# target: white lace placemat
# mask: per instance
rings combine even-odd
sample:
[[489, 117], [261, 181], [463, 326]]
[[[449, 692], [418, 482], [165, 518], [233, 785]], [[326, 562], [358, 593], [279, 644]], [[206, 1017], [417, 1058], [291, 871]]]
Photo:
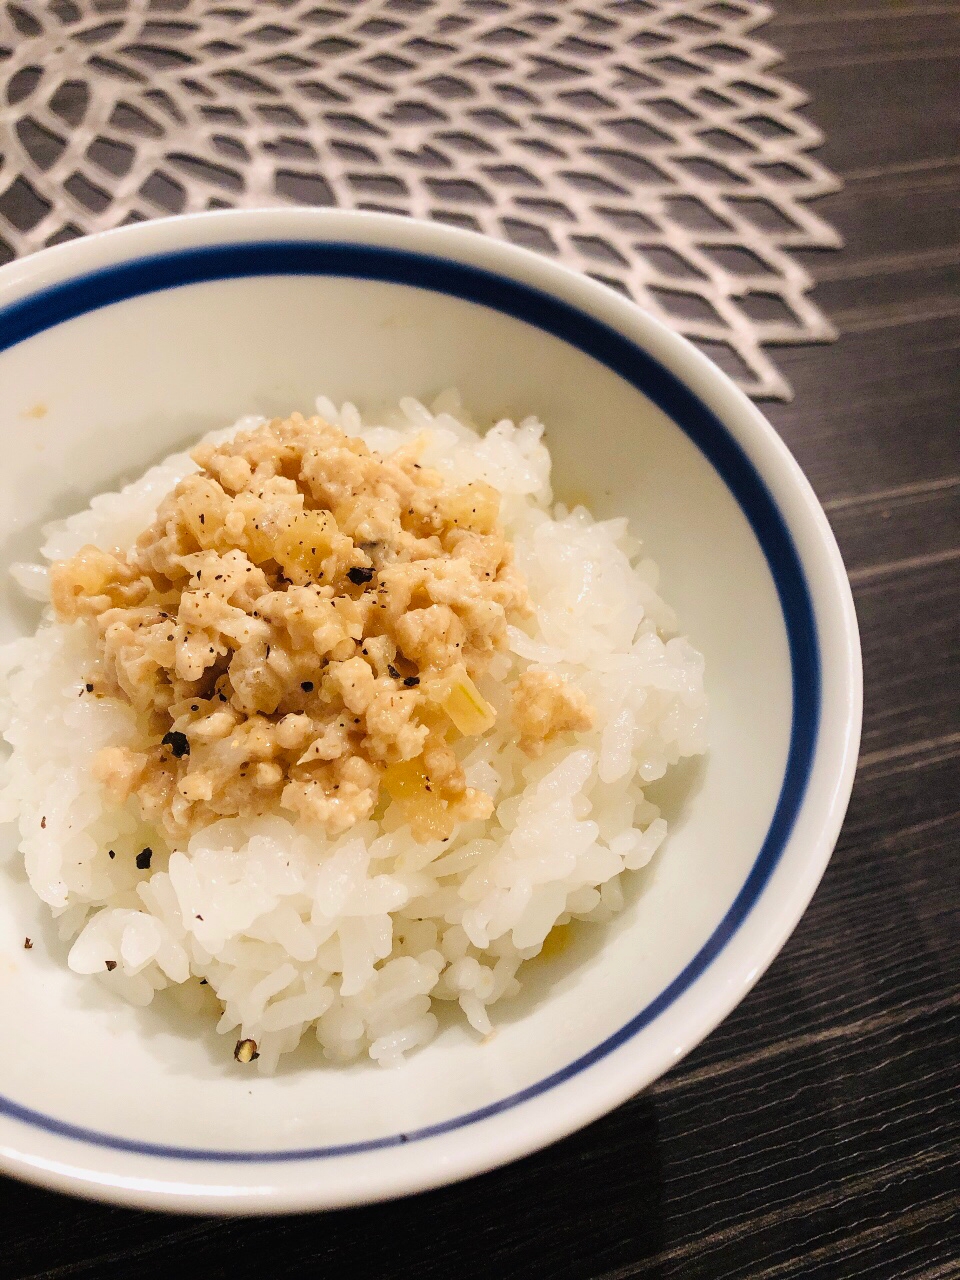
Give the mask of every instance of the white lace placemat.
[[387, 209], [477, 229], [539, 249], [619, 288], [703, 346], [754, 396], [787, 398], [791, 391], [764, 346], [830, 339], [832, 327], [807, 295], [812, 281], [790, 250], [838, 245], [838, 236], [805, 202], [839, 185], [807, 152], [823, 139], [799, 111], [805, 95], [771, 73], [779, 55], [753, 35], [771, 11], [753, 0], [596, 0], [588, 7], [561, 0], [20, 0], [0, 5], [0, 252], [9, 258], [75, 235], [169, 212], [285, 202]]

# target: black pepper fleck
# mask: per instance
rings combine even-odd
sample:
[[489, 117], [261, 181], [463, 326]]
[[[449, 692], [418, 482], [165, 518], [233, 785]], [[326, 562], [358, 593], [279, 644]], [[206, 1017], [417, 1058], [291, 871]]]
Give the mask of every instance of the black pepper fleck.
[[388, 671], [389, 675], [395, 679], [400, 679], [401, 677], [400, 672], [392, 665], [388, 665]]
[[301, 688], [304, 692], [308, 693], [313, 691], [314, 685], [312, 681], [308, 680], [301, 682]]
[[25, 950], [30, 950], [33, 946], [32, 939], [29, 937], [25, 937], [23, 946]]
[[180, 759], [190, 754], [190, 745], [186, 735], [182, 732], [178, 731], [169, 731], [162, 739], [162, 745], [169, 747], [172, 755], [176, 758]]
[[108, 971], [112, 971], [116, 969], [118, 963], [114, 960], [105, 960], [105, 966]]
[[112, 848], [108, 852], [109, 859], [114, 860], [116, 856], [115, 852]]
[[94, 688], [93, 684], [88, 682], [85, 686], [87, 692], [93, 692]]
[[46, 817], [42, 815], [40, 825], [41, 829], [46, 829]]
[[149, 869], [152, 857], [152, 849], [146, 846], [136, 857], [136, 865], [138, 869], [143, 870]]
[[259, 1057], [256, 1041], [251, 1039], [237, 1040], [234, 1052], [234, 1057], [239, 1062], [245, 1064], [255, 1060]]
[[410, 688], [418, 686], [420, 682], [420, 678], [417, 676], [409, 676], [403, 679], [404, 687]]
[[355, 585], [362, 585], [370, 582], [373, 577], [373, 570], [369, 568], [365, 568], [357, 566], [348, 570], [347, 575], [348, 579]]

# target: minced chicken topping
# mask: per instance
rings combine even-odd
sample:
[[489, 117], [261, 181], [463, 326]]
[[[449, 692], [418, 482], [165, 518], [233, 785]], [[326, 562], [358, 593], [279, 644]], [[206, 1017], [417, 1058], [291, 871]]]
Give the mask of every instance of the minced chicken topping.
[[[97, 629], [100, 670], [87, 691], [123, 698], [147, 719], [150, 745], [103, 749], [94, 771], [119, 800], [136, 793], [143, 816], [177, 839], [225, 816], [254, 816], [281, 805], [336, 836], [375, 811], [383, 788], [421, 840], [447, 837], [459, 821], [490, 816], [492, 799], [467, 785], [452, 745], [457, 736], [490, 730], [495, 714], [474, 683], [506, 640], [506, 622], [528, 610], [526, 589], [499, 521], [500, 494], [483, 481], [456, 486], [419, 462], [421, 440], [383, 458], [321, 419], [293, 414], [192, 453], [201, 471], [186, 478], [161, 503], [155, 520], [127, 554], [90, 547], [51, 567], [52, 600], [60, 620], [84, 619]], [[589, 728], [593, 717], [582, 693], [553, 673], [529, 669], [514, 687], [512, 709], [522, 748], [534, 756], [558, 732]]]

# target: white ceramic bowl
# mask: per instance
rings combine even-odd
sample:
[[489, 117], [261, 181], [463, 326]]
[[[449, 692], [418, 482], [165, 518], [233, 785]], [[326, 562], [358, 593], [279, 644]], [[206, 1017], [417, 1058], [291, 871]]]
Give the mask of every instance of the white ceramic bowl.
[[[707, 661], [711, 749], [704, 765], [661, 792], [673, 830], [620, 920], [586, 931], [573, 953], [539, 967], [488, 1043], [452, 1029], [397, 1070], [297, 1066], [265, 1079], [237, 1069], [213, 1034], [160, 1010], [122, 1007], [65, 968], [64, 950], [24, 882], [12, 830], [4, 828], [0, 889], [0, 1160], [9, 1173], [83, 1195], [175, 1210], [265, 1212], [328, 1207], [394, 1196], [478, 1173], [541, 1147], [606, 1112], [666, 1071], [722, 1019], [769, 965], [807, 906], [831, 853], [851, 790], [861, 720], [861, 675], [856, 619], [843, 566], [826, 519], [800, 469], [759, 411], [698, 351], [612, 291], [527, 252], [464, 232], [388, 216], [304, 209], [207, 214], [144, 224], [68, 244], [0, 269], [0, 528], [3, 563], [36, 553], [39, 526], [208, 430], [247, 413], [310, 409], [317, 392], [371, 406], [456, 385], [479, 420], [536, 413], [546, 421], [559, 493], [586, 499], [598, 514], [629, 514], [661, 568], [663, 591]], [[33, 627], [36, 618], [4, 587], [0, 639]]]

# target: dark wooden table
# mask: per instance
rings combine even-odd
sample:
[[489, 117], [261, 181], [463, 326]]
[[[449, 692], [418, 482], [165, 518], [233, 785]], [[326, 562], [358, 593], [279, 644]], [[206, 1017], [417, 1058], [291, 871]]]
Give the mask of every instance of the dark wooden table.
[[172, 1218], [84, 1204], [11, 1182], [0, 1182], [0, 1277], [170, 1277], [191, 1266], [203, 1277], [381, 1276], [452, 1280], [492, 1276], [777, 1280], [856, 1277], [939, 1280], [960, 1274], [960, 373], [960, 3], [879, 0], [784, 0], [766, 35], [785, 55], [785, 74], [813, 94], [812, 116], [828, 134], [823, 157], [846, 185], [818, 206], [846, 237], [846, 249], [810, 262], [820, 282], [817, 297], [842, 332], [838, 343], [780, 353], [797, 398], [768, 412], [817, 488], [836, 531], [854, 584], [864, 647], [866, 706], [860, 770], [844, 832], [821, 888], [794, 936], [755, 991], [699, 1049], [656, 1085], [589, 1129], [507, 1169], [404, 1202], [317, 1217], [239, 1221]]

